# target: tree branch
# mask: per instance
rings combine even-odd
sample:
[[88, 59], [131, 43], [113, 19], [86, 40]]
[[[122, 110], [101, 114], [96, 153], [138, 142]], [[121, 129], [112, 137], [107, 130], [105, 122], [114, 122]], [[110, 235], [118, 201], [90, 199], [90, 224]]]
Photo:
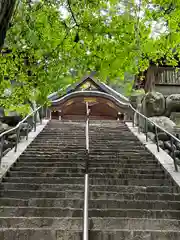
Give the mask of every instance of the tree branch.
[[71, 7], [71, 3], [70, 0], [67, 0], [69, 10], [74, 21], [76, 25], [76, 26], [80, 26], [79, 25], [76, 19], [73, 11]]
[[11, 19], [15, 6], [16, 0], [3, 0], [5, 1], [1, 1], [0, 8], [0, 49], [4, 43], [4, 42], [6, 35], [7, 30], [9, 26], [9, 23]]

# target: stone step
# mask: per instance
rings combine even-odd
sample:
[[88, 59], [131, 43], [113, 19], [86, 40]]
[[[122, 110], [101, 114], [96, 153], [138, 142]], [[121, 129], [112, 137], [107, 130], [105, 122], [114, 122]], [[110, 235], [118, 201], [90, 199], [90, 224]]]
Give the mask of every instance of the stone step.
[[30, 163], [34, 164], [38, 163], [41, 164], [41, 162], [43, 167], [43, 164], [50, 163], [55, 163], [53, 164], [60, 163], [75, 163], [79, 164], [77, 163], [83, 164], [84, 167], [85, 161], [85, 157], [83, 157], [79, 158], [79, 156], [77, 159], [70, 157], [72, 158], [50, 158], [52, 159], [48, 158], [46, 158], [40, 157], [42, 158], [37, 157], [33, 159], [33, 158], [20, 157], [15, 164], [15, 165], [21, 163], [19, 164], [24, 163], [28, 163], [26, 164]]
[[[13, 239], [20, 240], [41, 240], [39, 239], [46, 240], [79, 240], [83, 238], [83, 234], [82, 231], [70, 231], [56, 230], [49, 228], [50, 229], [32, 228], [24, 228], [26, 229], [21, 228], [15, 229], [17, 228], [5, 228], [0, 230], [0, 239], [15, 240]], [[139, 231], [133, 230], [125, 230], [121, 229], [115, 230], [111, 230], [107, 231], [106, 229], [101, 230], [103, 231], [93, 230], [89, 231], [89, 239], [98, 240], [133, 240], [131, 239], [138, 240], [179, 240], [180, 238], [180, 232], [171, 230], [172, 231], [163, 231], [159, 230], [159, 231], [149, 231], [143, 230]]]
[[[54, 144], [53, 148], [51, 145], [47, 146], [48, 145], [41, 144], [41, 147], [37, 145], [29, 146], [27, 149], [28, 152], [35, 152], [33, 151], [41, 152], [43, 151], [47, 153], [58, 152], [65, 151], [63, 150], [67, 149], [71, 152], [76, 149], [78, 151], [85, 151], [86, 147], [84, 144], [79, 146], [79, 144], [75, 145], [68, 145], [65, 143], [61, 144], [63, 145], [56, 145]], [[119, 153], [123, 153], [123, 151], [128, 152], [131, 152], [132, 154], [145, 153], [145, 155], [147, 155], [146, 151], [144, 148], [140, 147], [132, 147], [130, 151], [128, 147], [120, 146], [111, 146], [107, 145], [101, 146], [93, 145], [95, 146], [90, 145], [90, 153], [102, 152], [105, 153], [107, 152], [111, 154], [112, 153], [116, 152]], [[137, 151], [138, 150], [140, 151]]]
[[82, 222], [83, 222], [82, 218], [78, 217], [79, 218], [65, 217], [0, 217], [0, 229], [7, 228], [17, 228], [15, 229], [22, 228], [40, 228], [44, 229], [48, 228], [48, 227], [52, 229], [73, 230], [82, 230]]
[[[172, 187], [172, 181], [168, 179], [144, 179], [130, 178], [109, 179], [107, 178], [95, 178], [95, 177], [89, 179], [89, 183], [93, 185], [135, 185], [140, 186], [138, 185], [145, 186], [153, 186], [157, 185], [164, 186], [171, 185]], [[63, 184], [61, 183], [68, 184], [72, 184], [72, 183], [76, 184], [80, 184], [84, 182], [84, 178], [83, 176], [81, 177], [55, 177], [5, 177], [3, 178], [3, 182], [20, 183], [30, 183], [28, 182], [35, 183], [40, 183], [59, 184]]]
[[[74, 173], [64, 173], [48, 172], [31, 172], [15, 171], [11, 171], [6, 174], [6, 177], [56, 177], [60, 178], [65, 177], [67, 178], [68, 177], [72, 178], [70, 177], [83, 177], [84, 175], [85, 169], [83, 172], [77, 173], [78, 172]], [[98, 176], [101, 177], [100, 173]], [[164, 177], [163, 175], [162, 177]]]
[[[129, 200], [148, 200], [157, 201], [155, 200], [164, 201], [164, 200], [171, 201], [180, 201], [180, 195], [175, 193], [163, 193], [159, 192], [155, 193], [137, 192], [128, 193], [126, 192], [107, 192], [103, 191], [101, 192], [94, 192], [90, 193], [90, 197], [91, 195], [93, 199], [99, 200], [97, 199], [106, 201], [111, 200], [110, 203], [115, 204], [115, 201], [124, 200], [128, 201]], [[84, 199], [83, 198], [84, 194], [83, 193], [83, 189], [80, 190], [82, 191], [78, 191], [74, 189], [70, 189], [66, 190], [66, 193], [60, 192], [56, 192], [53, 188], [53, 190], [49, 189], [49, 190], [35, 189], [30, 191], [29, 189], [25, 190], [26, 189], [24, 186], [23, 194], [20, 189], [8, 190], [1, 191], [1, 197], [12, 198], [29, 198], [33, 197], [44, 198], [62, 198], [64, 195], [69, 197], [70, 198], [75, 198], [75, 197]]]
[[[95, 173], [89, 173], [89, 175], [90, 179], [95, 177], [98, 178], [106, 178], [110, 179], [123, 178], [128, 178], [147, 179], [167, 179], [166, 175], [164, 174], [145, 174], [129, 173], [131, 174], [121, 172], [121, 170], [117, 169], [117, 171], [113, 173], [105, 173], [100, 171]], [[51, 171], [45, 172], [34, 172], [28, 171], [30, 172], [16, 171], [11, 171], [7, 173], [6, 176], [11, 177], [60, 177], [58, 178], [65, 177], [84, 177], [83, 172], [79, 173], [65, 173], [49, 172]], [[85, 173], [85, 170], [84, 171]]]
[[[0, 217], [5, 217], [9, 216], [18, 217], [32, 217], [30, 216], [37, 217], [69, 217], [74, 218], [79, 217], [83, 217], [83, 208], [79, 208], [73, 207], [74, 208], [58, 207], [24, 207], [20, 206], [16, 207], [2, 207], [1, 205], [0, 210]], [[149, 219], [147, 218], [154, 219], [175, 219], [179, 220], [180, 218], [180, 211], [174, 210], [157, 210], [135, 209], [120, 209], [122, 208], [114, 209], [91, 209], [90, 207], [89, 212], [89, 217], [98, 217], [103, 218], [108, 217], [108, 218], [112, 217], [125, 218], [144, 218]]]
[[[43, 142], [43, 140], [48, 141], [46, 142], [50, 141], [55, 142], [56, 145], [57, 143], [57, 141], [62, 141], [66, 142], [71, 141], [69, 142], [76, 140], [74, 141], [78, 141], [83, 142], [81, 141], [85, 140], [85, 135], [71, 135], [71, 133], [68, 137], [67, 133], [64, 135], [61, 134], [57, 135], [54, 133], [51, 134], [53, 135], [38, 135], [38, 139], [37, 137], [33, 142]], [[120, 136], [118, 137], [114, 135], [115, 136], [111, 136], [107, 135], [108, 136], [102, 135], [101, 138], [98, 134], [98, 136], [95, 136], [89, 135], [89, 141], [92, 142], [94, 142], [92, 141], [100, 143], [103, 142], [120, 141], [120, 143], [127, 142], [131, 141], [129, 142], [137, 143], [139, 146], [140, 142], [139, 142], [136, 137], [130, 136]], [[122, 142], [122, 138], [123, 140]]]
[[[146, 186], [148, 187], [143, 186], [139, 186], [129, 185], [130, 186], [124, 185], [90, 185], [89, 188], [92, 191], [96, 192], [96, 191], [105, 196], [106, 196], [107, 192], [109, 192], [109, 195], [114, 194], [115, 197], [117, 193], [123, 192], [121, 193], [158, 193], [170, 193], [170, 194], [179, 192], [179, 188], [174, 186], [175, 187], [169, 186]], [[2, 182], [0, 186], [1, 189], [6, 190], [36, 190], [42, 191], [40, 190], [49, 191], [64, 191], [64, 189], [72, 191], [79, 191], [79, 190], [83, 191], [84, 189], [84, 183], [82, 184], [47, 184], [17, 183], [12, 183]]]
[[[14, 167], [14, 166], [10, 169], [11, 173], [16, 172], [32, 172], [51, 173], [51, 172], [54, 173], [84, 173], [84, 169], [86, 168], [82, 167], [70, 167], [72, 168], [66, 167], [62, 167], [56, 168], [46, 167], [48, 168], [44, 167], [45, 168], [39, 167], [30, 167], [32, 166], [26, 167]], [[160, 173], [162, 172], [158, 172], [156, 173]], [[92, 171], [93, 173], [93, 170]]]
[[[128, 230], [144, 230], [148, 231], [153, 230], [153, 231], [158, 230], [173, 231], [179, 231], [180, 220], [170, 219], [156, 219], [122, 218], [94, 218], [96, 217], [90, 219], [91, 225], [91, 229], [96, 230], [101, 230], [101, 231], [105, 229], [110, 231], [119, 229]], [[48, 228], [62, 230], [82, 230], [82, 218], [54, 217], [12, 217], [0, 217], [0, 229], [7, 228], [17, 228], [15, 229], [24, 228], [40, 228], [44, 229]]]
[[62, 152], [75, 153], [78, 151], [78, 153], [83, 153], [85, 152], [85, 148], [81, 147], [83, 148], [76, 150], [76, 148], [72, 148], [72, 149], [68, 147], [63, 147], [65, 148], [59, 149], [57, 148], [56, 150], [52, 150], [52, 149], [47, 151], [44, 149], [45, 150], [41, 149], [40, 150], [36, 149], [30, 149], [32, 148], [28, 149], [24, 154], [23, 152], [24, 157], [26, 155], [30, 155], [30, 154], [34, 156], [43, 155], [56, 155]]
[[28, 166], [33, 167], [33, 166], [38, 167], [56, 167], [54, 168], [61, 167], [78, 167], [76, 168], [80, 167], [84, 167], [84, 161], [82, 161], [76, 162], [78, 161], [70, 162], [49, 162], [51, 161], [47, 162], [31, 162], [29, 161], [25, 162], [22, 161], [20, 162], [15, 163], [15, 166], [19, 167], [23, 166], [21, 167], [30, 167]]
[[[121, 145], [125, 146], [128, 143], [130, 145], [136, 144], [137, 146], [141, 147], [145, 148], [144, 147], [141, 143], [141, 142], [136, 139], [137, 140], [125, 140], [119, 139], [115, 140], [113, 139], [109, 140], [105, 139], [97, 140], [94, 138], [89, 137], [90, 144], [96, 144], [101, 146], [102, 145], [110, 145], [114, 146]], [[85, 138], [81, 139], [77, 139], [70, 137], [72, 138], [66, 139], [59, 139], [58, 143], [56, 139], [50, 139], [52, 140], [47, 139], [41, 140], [39, 138], [35, 138], [32, 142], [31, 144], [33, 145], [37, 144], [38, 145], [44, 144], [46, 145], [50, 144], [59, 145], [57, 144], [61, 145], [63, 143], [71, 144], [84, 143]]]
[[[64, 208], [62, 207], [77, 208], [83, 208], [83, 192], [80, 192], [75, 195], [75, 192], [68, 192], [63, 195], [63, 192], [56, 192], [56, 197], [54, 192], [49, 192], [49, 196], [51, 195], [53, 197], [48, 197], [48, 195], [43, 197], [43, 194], [40, 195], [38, 191], [36, 196], [34, 191], [29, 191], [29, 195], [28, 194], [21, 196], [17, 190], [17, 195], [13, 197], [6, 196], [8, 192], [3, 192], [4, 196], [0, 197], [0, 202], [1, 206], [18, 207], [18, 206], [39, 207], [57, 207]], [[129, 200], [105, 199], [95, 199], [97, 192], [90, 192], [89, 209], [101, 210], [105, 210], [103, 209], [109, 210], [109, 209], [113, 210], [124, 209], [124, 210], [128, 209], [145, 210], [167, 210], [180, 211], [180, 201], [154, 200]], [[11, 191], [11, 193], [15, 193], [15, 191]], [[31, 192], [33, 196], [30, 196]], [[59, 195], [62, 194], [62, 196]]]
[[36, 144], [32, 145], [30, 145], [25, 149], [28, 151], [38, 151], [40, 152], [44, 150], [46, 152], [50, 151], [48, 152], [63, 150], [65, 148], [67, 148], [71, 150], [75, 148], [76, 149], [79, 151], [83, 150], [85, 151], [86, 146], [83, 144], [69, 144], [63, 143], [60, 145], [61, 144], [54, 145], [56, 144], [52, 145], [48, 144], [49, 145], [43, 144], [41, 144], [41, 146]]
[[[58, 132], [60, 133], [56, 132], [50, 131], [52, 132], [47, 133], [49, 132], [43, 132], [38, 135], [38, 139], [40, 139], [40, 140], [45, 138], [48, 139], [74, 139], [72, 138], [81, 139], [85, 139], [85, 132], [83, 133], [71, 133], [65, 132], [67, 133]], [[69, 131], [71, 131], [70, 129]]]
[[53, 207], [47, 208], [49, 207], [25, 207], [20, 206], [16, 207], [0, 207], [0, 217], [5, 217], [9, 216], [18, 217], [29, 217], [33, 216], [34, 217], [69, 217], [74, 218], [79, 217], [83, 217], [83, 208], [77, 208], [71, 207], [73, 208], [67, 208], [62, 206], [62, 208]]
[[43, 154], [41, 155], [35, 154], [37, 155], [33, 154], [34, 155], [30, 154], [24, 153], [17, 159], [20, 160], [22, 159], [33, 160], [35, 157], [38, 161], [45, 158], [54, 160], [61, 159], [65, 159], [76, 160], [77, 158], [80, 159], [84, 159], [86, 157], [85, 153], [76, 153], [78, 154], [72, 153], [67, 154], [65, 153], [61, 153], [54, 155], [49, 154], [48, 156], [48, 154], [44, 155]]
[[[110, 164], [112, 164], [112, 169], [114, 165], [119, 166], [126, 164], [126, 165], [129, 164], [135, 165], [133, 164], [140, 165], [149, 165], [160, 166], [160, 164], [158, 161], [154, 160], [151, 159], [151, 160], [145, 158], [143, 159], [139, 159], [139, 160], [131, 158], [132, 159], [122, 159], [120, 158], [116, 159], [112, 158], [106, 159], [94, 158], [90, 158], [89, 160], [89, 164], [102, 164], [101, 168], [102, 167], [106, 167], [107, 163], [110, 167]], [[17, 163], [29, 162], [36, 163], [40, 163], [44, 164], [49, 163], [80, 163], [85, 163], [85, 161], [87, 158], [87, 156], [81, 157], [75, 157], [77, 158], [70, 157], [66, 158], [68, 157], [59, 156], [50, 158], [50, 156], [34, 156], [34, 158], [32, 157], [21, 156], [18, 160]], [[105, 166], [103, 165], [106, 164]]]
[[83, 184], [84, 182], [84, 178], [83, 176], [81, 177], [70, 177], [72, 178], [66, 177], [68, 178], [64, 177], [59, 178], [57, 177], [25, 177], [5, 177], [3, 178], [3, 182], [20, 183], [30, 183], [28, 182], [35, 183], [41, 183], [58, 184], [74, 184]]
[[[100, 167], [98, 168], [90, 168], [89, 171], [91, 173], [103, 173], [112, 174], [118, 172], [118, 173], [137, 174], [152, 174], [154, 175], [159, 174], [157, 175], [165, 174], [164, 170], [155, 168], [151, 171], [147, 169], [140, 169], [122, 168], [106, 168]], [[84, 173], [84, 167], [78, 167], [80, 168], [72, 167], [71, 168], [65, 167], [53, 168], [46, 167], [48, 168], [38, 167], [13, 167], [9, 170], [11, 170], [11, 172], [31, 172], [52, 173], [50, 172], [57, 173]]]
[[79, 191], [72, 189], [68, 189], [65, 191], [62, 190], [57, 192], [50, 189], [48, 190], [43, 190], [39, 189], [35, 190], [31, 190], [27, 189], [27, 191], [24, 187], [23, 193], [20, 191], [23, 191], [15, 188], [13, 191], [13, 189], [1, 190], [1, 194], [0, 196], [4, 198], [20, 198], [24, 199], [39, 198], [45, 199], [43, 198], [63, 198], [68, 200], [69, 199], [79, 198], [83, 199], [84, 195], [83, 190], [82, 188], [81, 191]]
[[[128, 164], [124, 163], [120, 164], [108, 163], [107, 162], [105, 163], [101, 162], [103, 163], [96, 162], [92, 163], [93, 162], [89, 162], [89, 166], [90, 168], [93, 167], [93, 168], [96, 167], [113, 168], [130, 168], [134, 169], [132, 168], [141, 169], [147, 169], [151, 171], [155, 168], [160, 168], [160, 165], [158, 163], [150, 164], [143, 163], [139, 164], [134, 163]], [[33, 162], [32, 164], [34, 164]]]
[[[35, 156], [31, 155], [29, 156], [25, 155], [21, 155], [18, 160], [19, 161], [32, 161], [30, 162], [37, 161], [45, 161], [43, 160], [52, 161], [50, 162], [54, 161], [54, 162], [62, 160], [71, 160], [69, 161], [83, 160], [88, 156], [84, 155], [73, 155], [75, 156], [69, 155], [64, 155], [60, 153], [61, 154], [57, 154], [57, 156], [43, 155]], [[141, 158], [132, 156], [128, 158], [123, 156], [105, 156], [107, 157], [99, 156], [90, 156], [89, 161], [91, 162], [95, 161], [104, 162], [122, 162], [127, 163], [128, 161], [133, 163], [135, 162], [139, 162], [144, 163], [142, 162], [149, 163], [157, 163], [158, 165], [158, 161], [149, 157], [142, 157], [141, 155]]]
[[148, 210], [142, 209], [123, 209], [120, 208], [116, 209], [89, 209], [89, 217], [98, 217], [103, 218], [108, 217], [108, 218], [112, 217], [125, 218], [144, 218], [149, 219], [147, 218], [154, 219], [175, 219], [180, 220], [180, 211], [174, 210], [154, 210], [146, 209]]
[[[85, 166], [85, 162], [84, 160], [80, 161], [75, 161], [77, 160], [71, 161], [64, 161], [66, 160], [52, 162], [50, 161], [37, 161], [33, 162], [27, 161], [23, 160], [25, 161], [19, 161], [14, 164], [14, 166], [19, 167], [40, 167], [44, 168], [49, 167], [53, 168], [66, 167], [81, 167], [81, 168]], [[101, 162], [96, 161], [92, 162], [93, 161], [89, 162], [89, 166], [90, 170], [92, 168], [98, 167], [96, 168], [103, 167], [107, 169], [110, 168], [128, 168], [145, 169], [151, 171], [156, 168], [160, 168], [159, 164], [157, 163], [148, 164], [144, 163], [139, 164], [133, 163], [127, 163], [129, 164], [123, 163], [119, 163]]]
[[[71, 148], [65, 147], [61, 149], [57, 148], [55, 149], [57, 150], [49, 149], [32, 149], [34, 148], [27, 149], [27, 151], [22, 155], [30, 155], [30, 154], [35, 156], [42, 155], [52, 155], [54, 156], [61, 153], [61, 152], [76, 153], [78, 152], [78, 154], [81, 153], [85, 153], [85, 148], [77, 149], [76, 151], [76, 148]], [[127, 152], [125, 149], [120, 151], [116, 150], [114, 151], [110, 149], [90, 149], [90, 154], [97, 154], [101, 153], [101, 155], [109, 154], [110, 156], [116, 154], [118, 154], [118, 156], [125, 156], [123, 155], [130, 156], [134, 156], [138, 157], [143, 155], [144, 157], [148, 156], [152, 156], [149, 153], [143, 150], [136, 151], [138, 150], [131, 151], [127, 150]]]

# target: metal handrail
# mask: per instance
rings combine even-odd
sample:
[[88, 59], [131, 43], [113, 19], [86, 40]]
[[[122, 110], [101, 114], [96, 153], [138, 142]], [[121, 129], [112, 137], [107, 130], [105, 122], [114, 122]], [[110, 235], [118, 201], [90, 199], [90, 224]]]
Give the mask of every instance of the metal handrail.
[[85, 172], [84, 189], [84, 203], [83, 226], [83, 240], [88, 240], [89, 234], [88, 235], [89, 224], [88, 209], [89, 209], [88, 205], [89, 195], [89, 118], [90, 110], [88, 106], [88, 103], [86, 103], [86, 113], [87, 117], [86, 122], [86, 129], [85, 133], [86, 137], [86, 155]]
[[[172, 150], [173, 159], [174, 163], [175, 171], [179, 172], [178, 171], [178, 168], [176, 160], [175, 151], [173, 146], [173, 142], [176, 141], [179, 143], [180, 143], [180, 140], [172, 134], [166, 130], [161, 127], [157, 124], [141, 113], [137, 110], [130, 104], [128, 104], [129, 106], [133, 111], [135, 113], [138, 115], [138, 120], [137, 127], [138, 125], [138, 130], [140, 133], [140, 128], [139, 117], [142, 117], [145, 121], [145, 127], [146, 141], [148, 141], [148, 137], [147, 132], [148, 131], [147, 126], [147, 122], [151, 123], [155, 128], [155, 134], [157, 149], [158, 153], [160, 151], [158, 135], [158, 129], [167, 134], [170, 138]], [[134, 121], [134, 117], [133, 120], [133, 126], [135, 125]]]
[[[17, 135], [15, 146], [14, 151], [15, 149], [15, 153], [17, 150], [17, 146], [19, 142], [20, 136], [20, 132], [22, 124], [26, 122], [30, 117], [33, 117], [32, 125], [34, 125], [34, 131], [36, 131], [37, 117], [37, 113], [41, 108], [43, 113], [43, 106], [41, 106], [37, 108], [29, 114], [21, 121], [14, 127], [0, 134], [0, 162], [1, 164], [1, 160], [3, 156], [3, 150], [5, 138], [5, 136], [9, 135], [11, 133], [15, 132]], [[29, 127], [28, 125], [26, 133], [26, 140], [28, 139]], [[40, 121], [42, 124], [42, 119], [40, 116]]]

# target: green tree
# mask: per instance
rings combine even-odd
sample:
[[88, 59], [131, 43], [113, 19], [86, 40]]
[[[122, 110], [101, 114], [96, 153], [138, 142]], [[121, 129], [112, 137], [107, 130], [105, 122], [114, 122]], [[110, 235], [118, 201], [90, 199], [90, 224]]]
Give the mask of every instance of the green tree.
[[[92, 0], [81, 1], [69, 0], [45, 0], [28, 2], [24, 0], [20, 2], [11, 24], [12, 26], [7, 33], [6, 44], [7, 48], [2, 55], [0, 61], [0, 75], [1, 79], [0, 88], [0, 94], [2, 95], [5, 89], [10, 87], [10, 80], [15, 80], [17, 84], [12, 89], [12, 94], [6, 100], [2, 99], [0, 103], [8, 108], [23, 102], [27, 99], [34, 98], [41, 102], [45, 101], [47, 95], [53, 91], [72, 83], [88, 72], [96, 71], [98, 79], [105, 81], [109, 80], [113, 84], [124, 84], [124, 76], [128, 74], [135, 74], [148, 68], [151, 59], [156, 63], [165, 55], [171, 64], [176, 64], [177, 60], [175, 59], [174, 48], [179, 55], [178, 45], [179, 37], [178, 27], [179, 15], [176, 17], [180, 8], [178, 2], [168, 14], [166, 11], [169, 5], [168, 1], [151, 1], [141, 0], [138, 5], [135, 0], [124, 1], [112, 0], [108, 1]], [[167, 31], [161, 34], [155, 38], [152, 29], [153, 23], [159, 21], [166, 24]], [[127, 92], [131, 91], [133, 81], [127, 83]], [[176, 20], [176, 24], [172, 23]]]

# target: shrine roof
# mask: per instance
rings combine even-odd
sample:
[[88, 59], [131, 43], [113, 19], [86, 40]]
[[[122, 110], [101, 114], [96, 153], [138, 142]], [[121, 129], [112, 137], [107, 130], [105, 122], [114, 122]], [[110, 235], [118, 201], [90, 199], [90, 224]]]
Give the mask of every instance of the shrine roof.
[[52, 101], [59, 99], [59, 98], [64, 96], [73, 92], [80, 91], [98, 91], [100, 92], [109, 94], [115, 97], [120, 100], [123, 100], [124, 102], [128, 102], [128, 98], [125, 97], [121, 94], [117, 92], [109, 86], [104, 83], [94, 79], [92, 76], [86, 76], [81, 80], [73, 84], [68, 86], [65, 91], [64, 90], [62, 95], [61, 92], [61, 88], [59, 91], [55, 92], [48, 96], [48, 99]]

